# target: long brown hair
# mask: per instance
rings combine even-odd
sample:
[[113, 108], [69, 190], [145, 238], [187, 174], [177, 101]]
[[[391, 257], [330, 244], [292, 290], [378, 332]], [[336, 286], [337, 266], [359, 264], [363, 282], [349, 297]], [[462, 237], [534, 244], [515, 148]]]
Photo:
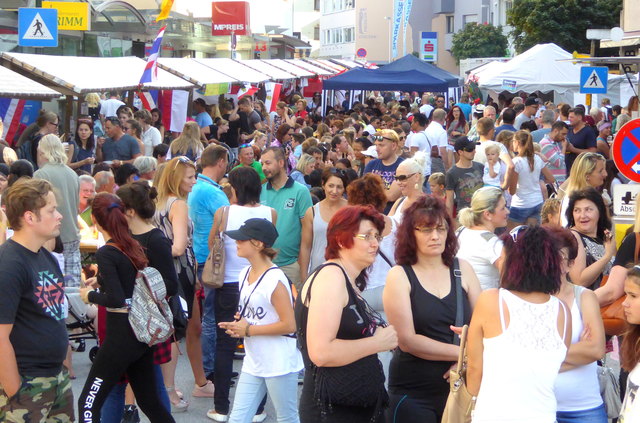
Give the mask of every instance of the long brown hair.
[[515, 133], [514, 136], [513, 141], [518, 143], [518, 144], [524, 151], [519, 156], [527, 159], [531, 171], [535, 170], [534, 169], [534, 158], [535, 154], [533, 144], [532, 136], [528, 131], [520, 130]]
[[[624, 335], [621, 350], [621, 364], [624, 369], [630, 372], [640, 361], [640, 325], [636, 324], [629, 324], [628, 329]], [[627, 280], [631, 280], [636, 284], [640, 286], [640, 267], [635, 266], [627, 271]]]

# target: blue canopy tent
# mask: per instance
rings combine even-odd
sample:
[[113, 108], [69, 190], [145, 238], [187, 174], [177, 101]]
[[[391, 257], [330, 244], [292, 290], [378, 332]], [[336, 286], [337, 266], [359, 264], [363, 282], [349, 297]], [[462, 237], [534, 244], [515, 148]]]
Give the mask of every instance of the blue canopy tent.
[[435, 66], [430, 63], [425, 62], [410, 54], [407, 55], [384, 66], [380, 70], [381, 72], [396, 71], [416, 70], [446, 81], [448, 83], [448, 87], [459, 87], [463, 85], [462, 78], [456, 75]]
[[323, 82], [323, 90], [369, 90], [392, 91], [420, 91], [447, 92], [448, 88], [448, 83], [444, 80], [417, 70], [391, 71], [387, 71], [383, 72], [382, 69], [372, 69], [356, 68], [328, 79]]

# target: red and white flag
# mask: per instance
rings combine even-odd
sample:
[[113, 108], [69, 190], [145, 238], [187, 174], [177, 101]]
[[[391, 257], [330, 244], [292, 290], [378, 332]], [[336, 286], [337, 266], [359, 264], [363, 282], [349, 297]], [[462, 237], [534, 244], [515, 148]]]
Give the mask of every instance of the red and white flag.
[[187, 121], [187, 117], [189, 93], [188, 91], [172, 90], [162, 90], [158, 100], [160, 109], [162, 113], [164, 127], [174, 132], [182, 132], [184, 125]]
[[4, 126], [3, 131], [0, 135], [0, 137], [5, 139], [10, 145], [14, 145], [14, 138], [20, 127], [20, 122], [22, 117], [22, 113], [26, 102], [26, 100], [20, 99], [0, 98], [0, 117], [2, 120]]
[[282, 88], [282, 84], [278, 83], [271, 82], [267, 82], [265, 85], [266, 94], [265, 105], [268, 112], [272, 112], [276, 111], [276, 106], [278, 102]]
[[235, 85], [231, 87], [229, 94], [237, 96], [237, 100], [245, 96], [251, 96], [255, 94], [258, 90], [258, 88], [253, 86], [250, 84], [246, 84], [243, 86]]

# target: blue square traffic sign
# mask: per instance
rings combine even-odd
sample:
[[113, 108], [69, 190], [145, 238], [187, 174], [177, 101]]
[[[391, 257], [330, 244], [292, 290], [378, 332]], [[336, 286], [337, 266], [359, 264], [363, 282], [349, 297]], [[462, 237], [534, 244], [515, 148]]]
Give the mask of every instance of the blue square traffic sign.
[[608, 67], [581, 67], [580, 80], [580, 93], [585, 94], [607, 94], [608, 71]]
[[29, 47], [58, 47], [58, 10], [47, 8], [19, 8], [18, 19], [18, 45]]

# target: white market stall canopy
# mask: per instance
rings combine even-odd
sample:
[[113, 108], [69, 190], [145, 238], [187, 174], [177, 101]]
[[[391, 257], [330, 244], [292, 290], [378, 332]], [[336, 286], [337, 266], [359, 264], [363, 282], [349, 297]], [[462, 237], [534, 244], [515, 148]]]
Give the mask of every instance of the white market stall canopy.
[[199, 87], [201, 87], [207, 84], [235, 83], [239, 82], [239, 80], [216, 70], [194, 59], [188, 58], [159, 58], [158, 63], [161, 68], [180, 77], [190, 82]]
[[200, 58], [198, 59], [194, 59], [202, 64], [236, 79], [243, 82], [252, 83], [258, 83], [272, 79], [270, 76], [262, 72], [256, 70], [244, 64], [240, 61], [238, 61], [228, 58]]
[[333, 75], [338, 72], [329, 70], [323, 67], [318, 66], [304, 60], [300, 59], [287, 59], [286, 62], [307, 70], [318, 76], [329, 76]]
[[281, 69], [276, 67], [265, 61], [257, 59], [251, 59], [247, 60], [241, 60], [240, 62], [245, 65], [255, 70], [265, 74], [269, 76], [271, 80], [291, 80], [297, 78], [293, 73], [286, 72]]
[[348, 70], [348, 68], [340, 65], [329, 60], [325, 59], [304, 59], [308, 62], [332, 71], [335, 73], [339, 73]]
[[351, 60], [345, 59], [331, 59], [331, 61], [349, 69], [365, 67], [362, 63]]
[[27, 99], [35, 99], [48, 100], [60, 97], [61, 93], [53, 90], [41, 84], [15, 72], [7, 68], [0, 66], [0, 97], [4, 98]]
[[282, 70], [290, 73], [294, 75], [299, 78], [312, 77], [316, 75], [308, 70], [282, 59], [268, 59], [263, 61]]
[[[60, 87], [66, 94], [77, 95], [93, 92], [136, 89], [147, 62], [137, 57], [93, 57], [59, 56], [3, 52], [2, 57], [3, 65], [11, 67], [15, 67], [32, 76], [56, 87]], [[162, 69], [158, 69], [158, 81], [143, 84], [143, 89], [185, 90], [193, 88], [192, 84]]]

